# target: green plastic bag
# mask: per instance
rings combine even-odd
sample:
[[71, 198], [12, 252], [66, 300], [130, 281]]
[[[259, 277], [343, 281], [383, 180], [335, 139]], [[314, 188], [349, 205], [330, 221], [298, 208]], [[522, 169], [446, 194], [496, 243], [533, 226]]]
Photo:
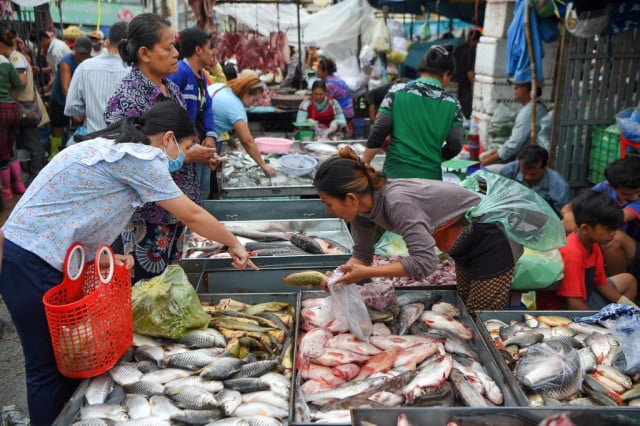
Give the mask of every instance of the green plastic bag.
[[379, 239], [374, 248], [374, 253], [379, 256], [390, 257], [396, 256], [403, 257], [408, 257], [409, 253], [402, 236], [388, 231], [385, 231]]
[[138, 281], [132, 288], [133, 322], [134, 332], [149, 336], [177, 339], [193, 329], [207, 328], [211, 318], [203, 309], [194, 287], [190, 283], [183, 269], [178, 265], [169, 265], [161, 275], [145, 280]]
[[531, 290], [544, 289], [562, 278], [564, 269], [564, 262], [558, 249], [543, 252], [526, 248], [523, 254], [516, 263], [511, 286], [512, 290], [521, 290], [526, 291]]
[[500, 223], [509, 238], [527, 248], [542, 251], [552, 250], [564, 246], [566, 242], [565, 230], [559, 218], [546, 201], [536, 193], [518, 182], [490, 172], [479, 170], [466, 178], [461, 185], [480, 194], [482, 198], [480, 204], [469, 209], [465, 216], [470, 221], [482, 223]]

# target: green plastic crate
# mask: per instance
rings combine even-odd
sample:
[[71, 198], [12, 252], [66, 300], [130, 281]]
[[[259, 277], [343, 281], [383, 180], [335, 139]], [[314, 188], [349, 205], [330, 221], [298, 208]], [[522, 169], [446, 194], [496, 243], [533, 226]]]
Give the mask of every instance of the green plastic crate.
[[614, 161], [620, 158], [620, 150], [619, 131], [613, 131], [608, 127], [601, 126], [592, 128], [592, 141], [591, 145], [588, 181], [595, 184], [605, 180], [604, 173], [607, 166]]

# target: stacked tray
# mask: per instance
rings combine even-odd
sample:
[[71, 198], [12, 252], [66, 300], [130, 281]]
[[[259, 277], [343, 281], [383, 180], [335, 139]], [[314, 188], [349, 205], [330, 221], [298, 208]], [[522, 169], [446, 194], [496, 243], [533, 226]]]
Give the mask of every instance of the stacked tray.
[[[460, 308], [460, 316], [456, 318], [472, 330], [473, 336], [471, 342], [478, 355], [478, 361], [484, 367], [488, 374], [495, 382], [502, 393], [504, 399], [502, 407], [496, 407], [502, 412], [509, 409], [504, 407], [518, 406], [519, 402], [512, 394], [510, 386], [493, 358], [489, 352], [486, 342], [478, 332], [472, 319], [465, 310], [463, 303], [455, 291], [447, 290], [403, 290], [397, 289], [396, 296], [411, 294], [415, 295], [422, 291], [425, 298], [437, 296], [441, 301], [453, 304]], [[298, 412], [304, 412], [296, 408], [298, 393], [297, 389], [293, 392], [294, 398], [293, 405], [294, 409], [290, 416], [290, 422], [295, 425], [310, 424], [307, 419], [300, 418]], [[327, 297], [328, 293], [316, 291], [301, 292], [300, 306], [302, 310], [304, 300]], [[397, 408], [381, 408], [374, 411], [392, 413], [399, 410], [404, 410], [405, 406]], [[435, 408], [416, 408], [406, 407], [406, 409], [415, 410], [426, 413]], [[371, 420], [375, 424], [386, 425], [396, 424], [396, 420], [392, 421], [385, 421], [378, 424], [375, 420]], [[418, 425], [432, 424], [429, 420], [413, 424]], [[331, 424], [350, 424], [350, 422], [340, 421], [333, 423], [326, 421]], [[302, 324], [302, 314], [297, 324]], [[297, 385], [300, 378], [294, 380]], [[352, 408], [352, 413], [359, 411]], [[296, 375], [301, 374], [296, 370]]]
[[[243, 294], [234, 293], [232, 294], [208, 294], [199, 296], [202, 303], [214, 306], [224, 299], [232, 299], [241, 303], [252, 305], [259, 304], [265, 302], [284, 302], [291, 306], [294, 316], [294, 320], [290, 327], [285, 340], [277, 345], [278, 349], [273, 351], [273, 357], [279, 359], [277, 370], [283, 367], [282, 357], [285, 356], [284, 352], [289, 344], [293, 345], [293, 350], [291, 356], [295, 355], [295, 343], [297, 340], [297, 321], [299, 309], [299, 295], [295, 293], [289, 293], [269, 294], [265, 293]], [[86, 403], [85, 399], [92, 379], [87, 379], [82, 381], [53, 424], [56, 426], [66, 426], [74, 424], [79, 421], [82, 407]], [[288, 414], [292, 409], [291, 403], [292, 398], [288, 398], [289, 405], [286, 410]], [[95, 420], [92, 424], [102, 424], [99, 420]], [[291, 369], [288, 373], [293, 378], [293, 370]], [[282, 423], [287, 424], [287, 420], [285, 416]], [[288, 388], [293, 390], [293, 381]], [[85, 420], [84, 424], [89, 424], [89, 420]], [[134, 423], [137, 424], [152, 424], [150, 423]], [[288, 372], [285, 368], [284, 373]]]

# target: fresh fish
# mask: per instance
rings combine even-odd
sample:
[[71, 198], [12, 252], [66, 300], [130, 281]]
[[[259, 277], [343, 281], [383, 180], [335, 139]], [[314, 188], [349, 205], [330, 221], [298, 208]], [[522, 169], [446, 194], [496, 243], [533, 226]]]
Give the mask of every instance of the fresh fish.
[[633, 387], [621, 394], [621, 398], [626, 401], [638, 398], [640, 398], [640, 383], [638, 383], [633, 386]]
[[261, 381], [260, 378], [255, 378], [251, 377], [249, 378], [245, 378], [227, 379], [223, 381], [225, 388], [238, 391], [244, 393], [259, 391], [269, 389], [269, 385]]
[[398, 320], [398, 326], [395, 334], [400, 335], [405, 335], [409, 329], [421, 316], [424, 311], [424, 303], [412, 303], [401, 306], [399, 315]]
[[611, 349], [609, 341], [605, 335], [600, 333], [591, 333], [585, 340], [585, 345], [590, 347], [597, 359], [599, 364], [601, 363], [603, 359], [607, 356]]
[[460, 316], [460, 308], [455, 305], [445, 302], [441, 301], [433, 304], [430, 310], [436, 313], [447, 315], [454, 318]]
[[573, 322], [572, 320], [568, 318], [563, 316], [545, 315], [541, 315], [536, 318], [540, 323], [544, 324], [550, 327], [565, 326]]
[[473, 333], [471, 329], [461, 322], [447, 315], [440, 314], [430, 311], [424, 311], [420, 319], [429, 327], [448, 332], [464, 340], [471, 340], [473, 337]]
[[214, 362], [203, 368], [199, 375], [203, 378], [206, 379], [220, 380], [225, 379], [238, 372], [244, 363], [244, 361], [240, 359], [229, 357], [223, 357], [214, 361]]
[[529, 333], [533, 332], [533, 329], [532, 329], [523, 323], [518, 322], [514, 322], [506, 327], [500, 328], [499, 333], [501, 338], [505, 340], [520, 334]]
[[412, 401], [423, 393], [423, 389], [428, 387], [439, 386], [449, 377], [453, 364], [453, 359], [449, 353], [444, 356], [433, 356], [423, 363], [412, 381], [407, 384], [403, 389], [403, 393], [407, 396], [408, 401]]
[[[592, 398], [597, 401], [599, 405], [606, 406], [616, 407], [620, 404], [618, 402], [619, 396], [615, 393], [609, 391], [606, 393], [602, 393], [594, 389], [589, 386], [583, 386], [582, 389]], [[616, 396], [615, 400], [612, 396]]]
[[310, 238], [320, 246], [323, 254], [348, 254], [351, 252], [348, 248], [337, 242], [333, 240], [326, 237], [310, 236]]
[[116, 421], [122, 421], [129, 420], [129, 417], [124, 407], [113, 404], [98, 404], [94, 405], [85, 405], [80, 408], [81, 420], [100, 418]]
[[395, 359], [393, 366], [394, 369], [402, 371], [416, 370], [418, 364], [422, 363], [426, 359], [432, 356], [438, 352], [438, 343], [422, 343], [399, 351]]
[[187, 376], [189, 377], [180, 378], [169, 382], [164, 385], [164, 389], [170, 389], [177, 388], [185, 386], [193, 386], [201, 388], [209, 392], [213, 393], [221, 391], [225, 387], [221, 381], [202, 379], [204, 378], [197, 376]]
[[205, 426], [251, 426], [248, 420], [238, 417], [227, 417], [207, 423]]
[[164, 360], [162, 363], [162, 367], [155, 361], [151, 360], [143, 360], [135, 362], [128, 363], [133, 366], [139, 370], [143, 373], [147, 373], [153, 371], [154, 371], [166, 366]]
[[309, 253], [316, 254], [324, 254], [322, 246], [314, 239], [309, 237], [304, 231], [300, 233], [294, 233], [291, 237], [291, 243]]
[[289, 405], [289, 400], [282, 397], [269, 390], [270, 391], [261, 391], [246, 393], [241, 396], [243, 403], [250, 402], [264, 402], [284, 409], [288, 409]]
[[243, 397], [241, 393], [237, 391], [229, 389], [224, 389], [216, 395], [216, 399], [218, 400], [219, 404], [223, 411], [226, 416], [230, 416], [233, 412], [242, 402]]
[[304, 144], [304, 149], [318, 154], [332, 155], [338, 152], [337, 146], [328, 143], [322, 142], [313, 142], [311, 143]]
[[179, 424], [190, 425], [202, 425], [219, 419], [223, 417], [223, 412], [219, 409], [211, 409], [207, 410], [199, 409], [187, 409], [179, 411], [181, 412], [172, 415], [170, 419], [173, 422], [179, 422]]
[[538, 327], [539, 323], [539, 322], [536, 316], [524, 312], [523, 316], [523, 320], [526, 325], [532, 328], [534, 328]]
[[120, 364], [113, 367], [109, 370], [109, 373], [115, 382], [121, 386], [126, 386], [135, 383], [143, 377], [143, 373], [133, 366], [126, 364]]
[[551, 327], [551, 335], [553, 336], [557, 336], [572, 337], [578, 333], [577, 331], [567, 326], [559, 326], [555, 327]]
[[172, 400], [165, 396], [161, 395], [159, 396], [152, 396], [149, 401], [150, 401], [151, 410], [152, 416], [158, 417], [164, 420], [169, 420], [174, 415], [179, 414], [182, 410], [176, 406]]
[[210, 364], [216, 361], [220, 357], [210, 356], [209, 354], [195, 350], [193, 351], [189, 351], [173, 355], [168, 361], [168, 366], [176, 368], [190, 370], [197, 370]]
[[244, 311], [245, 314], [251, 315], [255, 315], [266, 312], [278, 312], [290, 308], [291, 305], [287, 302], [279, 301], [271, 301], [267, 302], [259, 303], [252, 305], [248, 306]]
[[325, 329], [317, 328], [306, 333], [300, 340], [298, 347], [298, 353], [296, 363], [297, 368], [302, 368], [310, 363], [311, 358], [316, 357], [321, 354], [322, 350], [333, 336], [331, 332]]
[[[334, 374], [333, 369], [319, 364], [310, 363], [298, 370], [300, 377], [306, 380], [314, 380], [324, 385], [325, 387], [334, 388], [340, 385], [346, 381], [343, 375]], [[342, 368], [343, 364], [335, 367], [333, 368]], [[352, 365], [351, 363], [343, 365]], [[359, 373], [359, 366], [358, 371]]]
[[607, 334], [610, 332], [607, 328], [601, 326], [584, 323], [576, 322], [572, 322], [566, 325], [568, 327], [575, 330], [579, 333], [590, 334], [594, 333]]
[[347, 350], [330, 348], [331, 347], [326, 347], [321, 350], [319, 355], [312, 357], [311, 360], [315, 363], [329, 367], [333, 367], [339, 365], [352, 362], [363, 363], [369, 359], [369, 355], [362, 355]]
[[363, 380], [378, 372], [385, 372], [394, 366], [397, 355], [397, 351], [394, 350], [390, 351], [385, 351], [371, 357], [366, 362], [361, 368], [354, 380]]
[[580, 358], [580, 362], [583, 372], [588, 373], [594, 371], [597, 365], [597, 360], [595, 355], [589, 347], [585, 347], [577, 350]]
[[397, 304], [401, 307], [408, 304], [417, 303], [422, 303], [426, 309], [430, 309], [433, 304], [441, 299], [441, 295], [435, 292], [427, 291], [407, 291], [407, 292], [397, 295]]
[[162, 419], [158, 417], [154, 416], [150, 416], [144, 418], [136, 419], [132, 419], [125, 421], [118, 421], [112, 424], [114, 426], [171, 426], [170, 420], [166, 419]]
[[197, 348], [218, 347], [223, 348], [227, 346], [227, 342], [223, 335], [218, 331], [212, 328], [208, 328], [205, 330], [195, 330], [187, 333], [178, 340], [179, 342], [184, 344], [191, 348]]
[[450, 373], [449, 377], [458, 396], [466, 406], [473, 407], [487, 407], [492, 405], [479, 393], [476, 390], [467, 380], [467, 379], [457, 368], [453, 368]]
[[164, 389], [163, 384], [155, 382], [144, 380], [140, 380], [125, 387], [126, 391], [130, 394], [134, 394], [143, 395], [149, 397], [157, 395], [163, 395]]
[[85, 399], [89, 405], [101, 404], [105, 402], [107, 397], [113, 389], [114, 385], [114, 380], [107, 372], [91, 379], [91, 381], [85, 393]]
[[336, 335], [330, 338], [326, 344], [327, 347], [335, 349], [342, 349], [363, 355], [377, 355], [382, 351], [375, 346], [367, 342], [363, 341], [348, 333]]
[[379, 322], [374, 322], [376, 323], [373, 323], [372, 331], [372, 335], [375, 336], [387, 336], [392, 334], [391, 330], [383, 323]]
[[379, 348], [386, 351], [394, 349], [399, 350], [406, 349], [420, 344], [424, 344], [441, 342], [443, 338], [437, 338], [411, 335], [399, 336], [392, 335], [390, 336], [371, 336], [369, 340], [370, 343]]
[[182, 369], [172, 368], [166, 368], [158, 370], [145, 374], [139, 379], [143, 381], [148, 381], [157, 383], [164, 384], [177, 379], [186, 377], [190, 375], [194, 374], [194, 372]]
[[123, 404], [131, 420], [132, 419], [139, 419], [151, 416], [151, 408], [150, 404], [148, 400], [145, 396], [141, 395], [133, 394], [128, 394], [125, 398]]
[[236, 408], [232, 414], [234, 416], [243, 417], [259, 415], [265, 415], [270, 417], [283, 418], [288, 417], [288, 409], [280, 407], [263, 402], [252, 402], [244, 403], [244, 402]]
[[591, 399], [587, 398], [577, 398], [569, 400], [567, 405], [571, 406], [586, 407], [595, 406], [594, 402]]
[[[110, 420], [98, 418], [92, 418], [90, 419], [86, 419], [77, 421], [72, 424], [72, 426], [111, 426], [115, 423]], [[117, 425], [121, 422], [116, 422]], [[13, 419], [8, 419], [11, 420]]]
[[452, 335], [448, 335], [444, 341], [445, 349], [448, 353], [456, 354], [466, 356], [472, 358], [477, 358], [478, 356], [476, 351], [471, 346], [469, 341], [460, 339]]
[[589, 375], [592, 377], [592, 378], [601, 384], [611, 392], [614, 392], [620, 394], [625, 391], [625, 387], [609, 377], [599, 373], [597, 369], [595, 370], [597, 371]]
[[281, 396], [289, 398], [291, 384], [291, 380], [287, 377], [282, 374], [274, 372], [269, 372], [259, 377], [260, 384], [261, 383], [269, 386], [270, 390], [276, 393]]
[[375, 389], [382, 385], [389, 378], [385, 377], [375, 377], [362, 380], [347, 382], [331, 390], [323, 391], [308, 395], [306, 395], [306, 400], [317, 405], [324, 405], [329, 402], [336, 399], [343, 399], [351, 397], [370, 390]]
[[132, 345], [135, 347], [150, 346], [162, 346], [162, 343], [158, 340], [154, 338], [136, 333], [133, 333], [133, 341]]
[[615, 368], [607, 365], [598, 365], [596, 369], [597, 373], [606, 377], [614, 381], [624, 387], [626, 389], [622, 392], [632, 388], [633, 384], [631, 378], [626, 375]]
[[240, 368], [236, 373], [231, 376], [231, 378], [256, 377], [260, 376], [274, 369], [278, 364], [278, 360], [262, 360], [244, 364]]
[[282, 426], [283, 422], [275, 418], [269, 416], [263, 415], [254, 415], [250, 416], [244, 417], [242, 419], [247, 421], [250, 426]]
[[216, 408], [219, 404], [214, 395], [210, 392], [198, 387], [186, 385], [187, 386], [178, 387], [165, 390], [165, 395], [172, 399], [178, 407], [185, 409], [193, 409], [198, 410]]
[[288, 275], [282, 279], [282, 283], [286, 285], [301, 287], [309, 289], [316, 288], [320, 287], [321, 283], [329, 280], [329, 278], [321, 272], [313, 270], [304, 270], [306, 271], [295, 272]]
[[143, 346], [139, 347], [136, 347], [134, 357], [137, 361], [148, 360], [155, 362], [159, 366], [166, 366], [166, 362], [165, 353], [164, 349], [160, 346]]
[[126, 391], [125, 390], [122, 386], [115, 384], [112, 391], [111, 392], [105, 401], [106, 404], [120, 404], [123, 402], [126, 395]]
[[516, 345], [521, 348], [528, 347], [543, 341], [544, 335], [537, 333], [524, 332], [526, 333], [518, 334], [509, 338], [501, 343], [505, 346]]

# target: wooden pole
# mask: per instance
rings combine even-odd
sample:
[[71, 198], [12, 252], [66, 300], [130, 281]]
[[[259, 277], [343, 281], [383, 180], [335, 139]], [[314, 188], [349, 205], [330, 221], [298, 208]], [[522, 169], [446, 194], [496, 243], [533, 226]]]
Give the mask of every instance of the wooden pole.
[[525, 34], [530, 63], [531, 77], [531, 100], [532, 104], [531, 113], [531, 120], [530, 124], [531, 128], [530, 135], [530, 140], [531, 144], [535, 144], [537, 135], [536, 124], [536, 118], [537, 86], [537, 74], [533, 49], [530, 20], [531, 8], [531, 4], [525, 0]]

